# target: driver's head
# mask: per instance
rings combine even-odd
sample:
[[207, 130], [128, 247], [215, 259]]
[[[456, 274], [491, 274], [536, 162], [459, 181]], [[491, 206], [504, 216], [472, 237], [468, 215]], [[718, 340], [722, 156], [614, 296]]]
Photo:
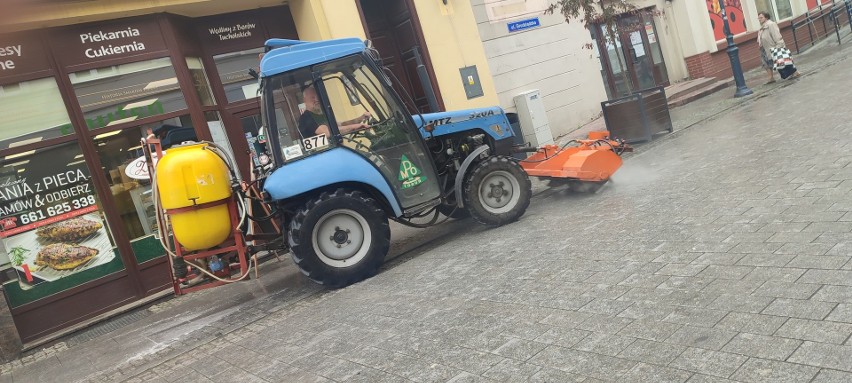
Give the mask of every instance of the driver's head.
[[313, 85], [310, 85], [303, 89], [303, 97], [306, 109], [314, 113], [321, 114], [322, 111], [317, 93]]

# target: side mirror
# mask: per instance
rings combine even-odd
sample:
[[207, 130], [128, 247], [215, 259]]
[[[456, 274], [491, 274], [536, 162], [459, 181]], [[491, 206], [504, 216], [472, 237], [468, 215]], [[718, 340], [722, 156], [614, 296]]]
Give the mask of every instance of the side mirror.
[[378, 51], [373, 45], [370, 40], [366, 40], [365, 43], [366, 48], [365, 51], [366, 55], [372, 60], [379, 66], [382, 67], [382, 61]]

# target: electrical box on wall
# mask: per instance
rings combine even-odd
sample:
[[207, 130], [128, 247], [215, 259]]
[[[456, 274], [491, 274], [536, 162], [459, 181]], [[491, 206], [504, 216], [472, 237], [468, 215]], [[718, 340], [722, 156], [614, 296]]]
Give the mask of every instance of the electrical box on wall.
[[524, 141], [535, 147], [547, 144], [553, 144], [554, 142], [545, 108], [539, 90], [530, 90], [517, 95], [514, 100]]
[[460, 72], [467, 99], [471, 99], [485, 95], [481, 85], [476, 66], [470, 66], [468, 67], [460, 68]]

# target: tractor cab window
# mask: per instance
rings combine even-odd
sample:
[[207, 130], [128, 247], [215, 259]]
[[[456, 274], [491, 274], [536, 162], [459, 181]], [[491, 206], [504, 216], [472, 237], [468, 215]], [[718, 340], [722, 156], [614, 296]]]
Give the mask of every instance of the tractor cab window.
[[[308, 89], [312, 81], [311, 72], [308, 68], [285, 73], [266, 80], [263, 91], [262, 108], [263, 127], [272, 127], [270, 134], [276, 134], [277, 144], [281, 149], [281, 156], [285, 162], [298, 159], [313, 153], [327, 149], [332, 146], [328, 135], [317, 133], [317, 127], [322, 125], [322, 113], [307, 110], [313, 100], [306, 100], [306, 96], [312, 97], [313, 86]], [[318, 117], [312, 120], [318, 124], [312, 129], [305, 124], [306, 118], [314, 116]]]
[[341, 145], [357, 152], [373, 162], [395, 189], [404, 207], [411, 207], [438, 197], [439, 191], [433, 164], [413, 121], [396, 95], [386, 83], [384, 78], [365, 63], [361, 56], [351, 56], [314, 67], [315, 76], [321, 78], [330, 114], [329, 120], [342, 137]]

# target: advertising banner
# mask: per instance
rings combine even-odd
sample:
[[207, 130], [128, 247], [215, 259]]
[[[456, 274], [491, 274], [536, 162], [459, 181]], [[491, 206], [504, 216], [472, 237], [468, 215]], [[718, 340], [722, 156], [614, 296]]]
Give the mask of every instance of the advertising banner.
[[721, 10], [720, 1], [724, 1], [724, 3], [728, 16], [730, 32], [735, 35], [746, 32], [746, 27], [742, 5], [740, 0], [706, 0], [707, 7], [715, 39], [718, 41], [725, 39], [723, 24], [723, 17]]
[[[111, 262], [115, 256], [109, 235], [101, 218], [94, 191], [84, 163], [72, 164], [71, 168], [56, 166], [51, 157], [35, 155], [26, 160], [8, 164], [2, 168], [17, 168], [14, 178], [4, 178], [0, 183], [0, 239], [10, 266], [18, 273], [19, 281], [24, 289], [43, 282], [54, 282], [60, 279], [91, 268]], [[50, 172], [50, 168], [62, 170]], [[37, 165], [54, 165], [47, 167], [41, 167]]]

